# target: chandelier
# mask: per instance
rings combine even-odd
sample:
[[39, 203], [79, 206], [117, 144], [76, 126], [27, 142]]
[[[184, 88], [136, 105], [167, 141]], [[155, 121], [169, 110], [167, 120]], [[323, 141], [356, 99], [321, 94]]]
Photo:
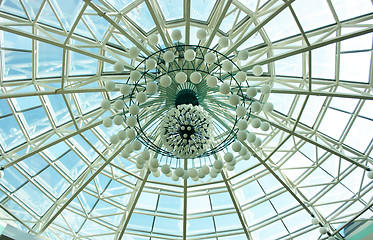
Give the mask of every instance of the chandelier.
[[[190, 178], [196, 181], [208, 175], [213, 179], [225, 168], [229, 171], [234, 170], [237, 162], [243, 160], [248, 160], [251, 156], [252, 148], [259, 148], [263, 141], [251, 129], [269, 130], [270, 126], [268, 122], [262, 121], [255, 116], [261, 112], [268, 113], [273, 110], [273, 104], [266, 101], [271, 91], [271, 87], [265, 83], [252, 85], [247, 72], [241, 71], [239, 65], [241, 61], [246, 61], [249, 56], [249, 52], [245, 50], [240, 51], [235, 55], [228, 56], [224, 55], [223, 49], [228, 47], [229, 41], [227, 37], [221, 37], [215, 48], [210, 48], [199, 45], [189, 45], [180, 42], [182, 35], [179, 30], [174, 30], [171, 35], [175, 45], [164, 47], [158, 46], [158, 36], [154, 34], [149, 36], [148, 41], [149, 45], [156, 47], [157, 51], [147, 56], [142, 55], [137, 47], [128, 48], [128, 55], [134, 59], [140, 59], [138, 64], [131, 71], [127, 80], [115, 82], [106, 80], [105, 85], [107, 91], [120, 91], [120, 96], [112, 100], [104, 99], [101, 103], [101, 108], [112, 111], [113, 115], [103, 119], [103, 125], [108, 128], [117, 125], [123, 127], [120, 131], [110, 137], [111, 144], [126, 144], [120, 155], [125, 158], [135, 156], [137, 169], [149, 168], [157, 178], [162, 173], [176, 181], [180, 178], [186, 179]], [[257, 65], [251, 69], [252, 77], [257, 77], [263, 74], [263, 68]], [[196, 32], [200, 43], [206, 39], [207, 33], [203, 28]], [[124, 63], [118, 62], [113, 67], [116, 74], [124, 71]]]

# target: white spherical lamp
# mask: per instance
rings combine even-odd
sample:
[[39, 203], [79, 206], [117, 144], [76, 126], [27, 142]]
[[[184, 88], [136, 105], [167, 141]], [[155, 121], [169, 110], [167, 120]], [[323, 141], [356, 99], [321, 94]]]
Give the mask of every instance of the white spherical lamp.
[[258, 147], [262, 144], [262, 140], [260, 138], [256, 138], [254, 142], [253, 141], [253, 145], [256, 147]]
[[111, 106], [111, 102], [107, 99], [103, 99], [101, 102], [101, 107], [106, 110], [109, 110]]
[[120, 92], [124, 95], [128, 95], [130, 93], [131, 89], [130, 85], [124, 84], [122, 84], [120, 88]]
[[253, 128], [259, 128], [261, 125], [261, 120], [257, 118], [253, 118], [255, 119], [252, 119], [251, 124]]
[[267, 122], [262, 122], [260, 128], [262, 131], [268, 131], [270, 127], [270, 124]]
[[369, 179], [373, 179], [373, 170], [369, 170], [371, 171], [368, 171], [367, 176]]
[[145, 92], [138, 92], [136, 95], [136, 99], [139, 103], [139, 104], [143, 103], [147, 100], [147, 96]]
[[243, 61], [247, 60], [249, 56], [249, 52], [246, 50], [242, 50], [238, 52], [238, 58]]
[[120, 115], [116, 115], [113, 119], [113, 123], [116, 125], [121, 125], [124, 121], [123, 117]]
[[207, 36], [207, 31], [204, 29], [199, 29], [196, 33], [196, 37], [201, 41], [205, 40]]
[[219, 44], [221, 48], [225, 48], [228, 47], [229, 41], [228, 37], [222, 36], [218, 41]]
[[227, 163], [226, 168], [228, 171], [233, 171], [235, 169], [235, 165], [232, 165], [228, 164]]
[[149, 59], [147, 60], [146, 61], [146, 67], [148, 70], [152, 70], [156, 68], [157, 64], [156, 60], [154, 59]]
[[204, 175], [206, 175], [210, 173], [210, 169], [207, 165], [203, 165], [205, 166], [202, 166], [201, 171]]
[[130, 143], [126, 145], [124, 149], [127, 153], [132, 153], [134, 151], [133, 148], [132, 144]]
[[141, 73], [137, 70], [133, 70], [132, 72], [131, 70], [130, 77], [131, 82], [133, 82], [133, 83], [138, 81], [141, 77]]
[[211, 65], [212, 63], [213, 65], [216, 60], [216, 55], [214, 53], [210, 52], [208, 52], [204, 57], [204, 59], [206, 63]]
[[261, 93], [266, 95], [270, 93], [271, 91], [271, 87], [267, 84], [263, 84], [261, 88]]
[[124, 68], [124, 64], [123, 63], [119, 61], [120, 62], [116, 62], [113, 66], [114, 71], [115, 73], [119, 73], [123, 72]]
[[116, 144], [120, 141], [119, 140], [118, 136], [114, 134], [115, 135], [110, 136], [110, 141], [112, 144]]
[[157, 92], [158, 88], [157, 84], [154, 82], [148, 82], [146, 86], [146, 92], [150, 94], [153, 94]]
[[168, 164], [164, 164], [161, 168], [162, 173], [166, 174], [165, 175], [171, 172], [170, 166]]
[[124, 108], [124, 101], [120, 99], [119, 99], [115, 101], [114, 104], [115, 109], [120, 110]]
[[182, 33], [181, 32], [179, 29], [176, 29], [172, 31], [171, 35], [172, 39], [176, 41], [180, 41], [182, 37]]
[[128, 128], [126, 131], [127, 137], [129, 140], [133, 140], [136, 136], [136, 130], [132, 129], [133, 128]]
[[252, 70], [252, 73], [256, 76], [261, 76], [263, 74], [263, 70], [261, 66], [259, 65], [255, 65]]
[[239, 117], [244, 117], [246, 115], [247, 111], [247, 109], [243, 106], [237, 106], [236, 111], [236, 115]]
[[248, 87], [246, 91], [247, 97], [252, 98], [254, 98], [257, 94], [257, 89], [254, 87]]
[[210, 175], [211, 178], [216, 178], [218, 173], [214, 171], [210, 171], [209, 175]]
[[159, 162], [157, 158], [153, 158], [152, 160], [151, 158], [149, 165], [153, 168], [158, 168], [159, 166]]
[[224, 165], [222, 161], [220, 160], [215, 160], [215, 162], [213, 164], [214, 168], [218, 170], [222, 169]]
[[239, 155], [242, 156], [243, 156], [247, 155], [248, 151], [246, 147], [242, 146], [241, 150], [239, 151]]
[[138, 140], [134, 140], [132, 143], [133, 148], [135, 151], [139, 151], [141, 149], [142, 145], [140, 141]]
[[175, 57], [174, 53], [171, 51], [170, 50], [166, 51], [163, 55], [163, 59], [164, 59], [166, 63], [170, 63], [170, 62], [174, 61]]
[[162, 87], [166, 87], [170, 86], [171, 82], [171, 78], [167, 75], [163, 75], [160, 79], [160, 84]]
[[104, 126], [108, 128], [112, 126], [113, 123], [111, 118], [110, 117], [106, 117], [105, 119], [104, 117], [103, 124]]
[[179, 177], [174, 173], [173, 172], [171, 179], [174, 181], [179, 181]]
[[237, 152], [241, 151], [242, 146], [240, 142], [234, 142], [232, 145], [232, 150], [235, 152]]
[[327, 233], [327, 229], [324, 227], [320, 227], [319, 231], [321, 235], [322, 234], [323, 235]]
[[222, 69], [227, 72], [231, 72], [233, 69], [233, 63], [231, 61], [227, 60], [225, 60], [222, 64]]
[[155, 177], [160, 177], [160, 171], [157, 169], [156, 171], [152, 171], [152, 175]]
[[127, 136], [125, 131], [124, 130], [120, 130], [117, 134], [117, 135], [120, 141], [121, 140], [125, 140]]
[[230, 91], [230, 85], [226, 83], [224, 83], [220, 85], [220, 89], [219, 89], [222, 94], [228, 94]]
[[314, 225], [319, 225], [319, 220], [316, 218], [312, 218], [311, 222], [313, 226]]
[[105, 87], [107, 91], [114, 91], [115, 89], [115, 83], [112, 81], [106, 81], [105, 83]]
[[226, 152], [224, 155], [224, 160], [227, 162], [231, 162], [233, 160], [234, 156], [231, 152]]
[[191, 168], [187, 171], [189, 172], [189, 176], [192, 178], [198, 177], [197, 176], [198, 172], [195, 168]]
[[247, 77], [246, 72], [242, 71], [240, 71], [235, 75], [235, 79], [240, 83], [244, 82], [245, 80], [246, 82]]
[[130, 58], [134, 59], [135, 58], [139, 55], [140, 51], [137, 47], [133, 46], [134, 47], [130, 47], [128, 51], [128, 53], [130, 57]]
[[273, 111], [274, 107], [272, 103], [268, 102], [267, 102], [265, 103], [264, 103], [263, 107], [263, 111], [266, 113], [271, 113], [269, 112]]
[[185, 60], [190, 62], [194, 60], [196, 55], [195, 51], [193, 49], [189, 49], [184, 52], [184, 56]]
[[247, 136], [247, 140], [249, 143], [253, 143], [256, 139], [256, 135], [253, 133], [248, 133]]
[[239, 130], [246, 130], [248, 126], [248, 124], [247, 120], [243, 119], [241, 119], [237, 122], [237, 126]]
[[181, 177], [184, 175], [184, 169], [180, 167], [176, 169], [174, 173], [176, 176]]
[[232, 94], [229, 98], [229, 103], [234, 106], [238, 105], [240, 101], [240, 99], [238, 95], [234, 93], [235, 94]]
[[132, 127], [134, 127], [136, 125], [137, 121], [137, 119], [133, 116], [129, 116], [128, 118], [127, 116], [126, 122], [127, 126]]
[[194, 72], [190, 75], [190, 79], [192, 83], [197, 84], [201, 82], [202, 77], [200, 73], [198, 72]]
[[213, 88], [217, 86], [217, 81], [218, 81], [216, 77], [214, 76], [208, 76], [207, 79], [207, 85], [211, 88]]
[[178, 72], [175, 76], [175, 79], [177, 83], [181, 84], [186, 82], [187, 78], [187, 77], [186, 73], [182, 72]]
[[260, 112], [262, 108], [262, 105], [258, 102], [254, 102], [250, 105], [252, 106], [250, 107], [253, 112]]
[[239, 130], [237, 133], [237, 139], [242, 142], [246, 141], [247, 137], [247, 132], [242, 130]]
[[134, 116], [138, 114], [140, 110], [139, 106], [136, 104], [134, 104], [130, 106], [129, 109], [129, 113]]
[[154, 45], [153, 46], [158, 44], [159, 40], [158, 36], [156, 34], [152, 34], [148, 37], [148, 41], [150, 45]]

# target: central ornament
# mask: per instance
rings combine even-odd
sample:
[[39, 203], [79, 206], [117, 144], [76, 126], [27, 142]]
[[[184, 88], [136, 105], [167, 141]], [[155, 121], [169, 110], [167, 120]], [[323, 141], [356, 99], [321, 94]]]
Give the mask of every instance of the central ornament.
[[205, 112], [201, 106], [194, 106], [191, 104], [181, 104], [169, 111], [163, 119], [161, 127], [162, 142], [169, 152], [171, 152], [176, 156], [180, 158], [194, 158], [203, 154], [209, 147], [213, 138], [213, 126], [211, 118], [206, 111]]

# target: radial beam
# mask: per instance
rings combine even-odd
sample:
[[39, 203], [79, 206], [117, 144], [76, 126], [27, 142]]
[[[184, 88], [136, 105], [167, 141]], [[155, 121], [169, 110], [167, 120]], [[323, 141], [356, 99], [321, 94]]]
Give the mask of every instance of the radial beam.
[[237, 214], [240, 221], [245, 234], [248, 240], [251, 240], [252, 238], [248, 230], [248, 225], [243, 215], [242, 210], [239, 204], [231, 186], [230, 182], [225, 175], [224, 171], [221, 171], [221, 175], [223, 179], [234, 206]]
[[313, 145], [333, 154], [341, 158], [346, 160], [351, 163], [364, 169], [368, 171], [372, 170], [368, 167], [348, 157], [342, 153], [335, 150], [329, 147], [317, 142], [306, 136], [300, 134], [287, 128], [276, 123], [268, 119], [266, 119], [261, 116], [251, 114], [262, 121], [266, 121], [271, 125], [285, 132], [303, 140]]
[[[187, 237], [187, 192], [188, 188], [187, 183], [187, 179], [184, 179], [183, 182], [184, 182], [183, 187], [183, 240], [185, 240], [187, 239], [186, 235]], [[184, 171], [187, 171], [188, 167], [187, 166], [187, 159], [184, 159]]]
[[[123, 217], [124, 221], [123, 220], [123, 225], [119, 227], [120, 231], [120, 232], [117, 238], [115, 239], [120, 240], [121, 240], [124, 234], [129, 222], [133, 212], [135, 208], [143, 189], [147, 181], [148, 177], [150, 173], [150, 170], [146, 170], [146, 173], [139, 188], [136, 192], [137, 193], [133, 200], [131, 205], [130, 207]], [[128, 206], [127, 207], [128, 209]]]

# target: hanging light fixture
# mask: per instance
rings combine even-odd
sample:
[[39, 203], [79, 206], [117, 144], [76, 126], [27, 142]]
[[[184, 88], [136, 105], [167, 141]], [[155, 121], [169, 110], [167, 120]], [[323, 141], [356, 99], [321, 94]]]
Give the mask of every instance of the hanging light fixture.
[[[174, 30], [171, 35], [175, 45], [163, 48], [158, 45], [158, 37], [153, 34], [148, 37], [148, 45], [155, 46], [159, 49], [148, 56], [142, 56], [142, 61], [131, 71], [128, 79], [124, 82], [106, 83], [106, 89], [113, 92], [117, 84], [122, 95], [111, 102], [107, 98], [103, 100], [101, 105], [104, 110], [114, 109], [116, 114], [103, 120], [103, 126], [110, 127], [114, 124], [121, 125], [125, 128], [109, 139], [112, 144], [117, 144], [127, 139], [131, 140], [120, 155], [124, 157], [130, 157], [134, 152], [144, 150], [136, 159], [136, 166], [140, 169], [148, 165], [154, 176], [159, 176], [160, 172], [176, 181], [180, 178], [197, 180], [208, 175], [213, 178], [224, 168], [230, 171], [234, 169], [238, 158], [245, 160], [249, 159], [251, 155], [246, 146], [240, 143], [246, 141], [254, 147], [260, 147], [262, 140], [251, 131], [248, 127], [259, 128], [263, 131], [269, 130], [270, 126], [268, 122], [263, 122], [258, 118], [253, 117], [253, 113], [257, 114], [262, 111], [269, 114], [273, 109], [273, 104], [265, 101], [272, 90], [268, 84], [251, 86], [246, 72], [242, 71], [236, 63], [247, 59], [250, 55], [246, 50], [240, 51], [237, 55], [227, 56], [217, 49], [223, 49], [229, 46], [229, 39], [225, 37], [220, 37], [218, 48], [210, 48], [199, 45], [187, 45], [180, 42], [182, 35], [179, 30]], [[197, 38], [202, 41], [208, 36], [206, 30], [200, 28], [197, 32]], [[262, 66], [253, 66], [252, 73], [255, 77], [263, 74]], [[130, 58], [136, 58], [140, 51], [133, 46], [129, 51]], [[116, 72], [122, 71], [122, 65], [118, 63], [113, 65]], [[259, 88], [262, 96], [257, 97]], [[221, 108], [226, 112], [221, 114]], [[162, 157], [167, 160], [157, 160]]]

